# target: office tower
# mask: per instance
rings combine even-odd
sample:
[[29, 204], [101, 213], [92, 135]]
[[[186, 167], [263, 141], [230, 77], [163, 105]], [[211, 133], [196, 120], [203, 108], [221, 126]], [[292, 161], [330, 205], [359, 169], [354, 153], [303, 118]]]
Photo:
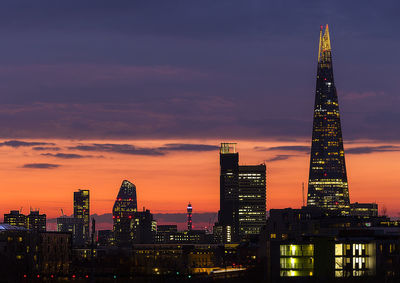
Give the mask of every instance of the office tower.
[[28, 230], [38, 231], [42, 232], [46, 231], [46, 214], [39, 214], [39, 210], [33, 210], [35, 211], [30, 211], [30, 213], [26, 218], [26, 226]]
[[190, 202], [189, 203], [187, 207], [187, 223], [188, 231], [191, 231], [192, 229], [192, 206]]
[[23, 213], [22, 215], [18, 210], [11, 210], [9, 214], [4, 214], [4, 223], [14, 226], [27, 228], [26, 227], [26, 217]]
[[134, 239], [134, 223], [133, 221], [134, 215], [137, 210], [137, 206], [136, 189], [135, 185], [125, 179], [122, 183], [115, 202], [113, 208], [113, 228], [115, 244], [118, 246], [127, 246], [131, 244]]
[[143, 211], [138, 211], [134, 213], [133, 230], [133, 243], [138, 244], [149, 244], [154, 243], [157, 227], [157, 223], [154, 219], [152, 213], [151, 215], [150, 210], [146, 210], [143, 207]]
[[76, 192], [74, 192], [74, 218], [84, 219], [83, 220], [83, 238], [85, 243], [89, 242], [90, 240], [89, 234], [90, 220], [90, 209], [89, 194], [89, 190], [79, 190]]
[[329, 215], [348, 215], [350, 206], [348, 186], [346, 170], [341, 127], [338, 100], [333, 74], [331, 49], [328, 24], [323, 35], [323, 29], [321, 26], [318, 59], [315, 102], [314, 111], [312, 141], [310, 163], [308, 193], [307, 205], [310, 206], [321, 208]]
[[221, 143], [220, 152], [220, 207], [218, 225], [225, 227], [229, 226], [229, 229], [224, 228], [223, 231], [230, 230], [232, 241], [238, 241], [238, 228], [239, 224], [238, 213], [238, 202], [239, 184], [238, 180], [239, 174], [239, 155], [236, 151], [236, 143]]
[[58, 232], [71, 233], [72, 235], [72, 242], [73, 246], [80, 247], [84, 245], [85, 244], [83, 231], [84, 227], [83, 218], [79, 218], [62, 216], [62, 217], [57, 218], [57, 230]]
[[239, 234], [241, 238], [251, 235], [256, 235], [260, 234], [262, 228], [266, 223], [266, 168], [265, 164], [257, 165], [239, 166], [239, 207], [238, 211], [239, 215]]

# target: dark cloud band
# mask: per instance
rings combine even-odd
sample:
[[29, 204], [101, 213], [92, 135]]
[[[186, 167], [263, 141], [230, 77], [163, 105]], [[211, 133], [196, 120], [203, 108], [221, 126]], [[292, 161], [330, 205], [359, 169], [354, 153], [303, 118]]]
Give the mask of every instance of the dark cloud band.
[[25, 164], [22, 166], [23, 168], [38, 169], [54, 169], [60, 167], [60, 165], [58, 164], [40, 163], [28, 163], [30, 164]]

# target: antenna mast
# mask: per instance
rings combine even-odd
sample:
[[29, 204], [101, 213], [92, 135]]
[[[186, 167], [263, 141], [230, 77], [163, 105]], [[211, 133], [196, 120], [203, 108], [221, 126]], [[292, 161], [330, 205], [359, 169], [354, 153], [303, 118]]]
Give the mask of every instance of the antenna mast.
[[304, 182], [302, 182], [302, 199], [303, 205], [302, 203], [303, 207], [305, 206], [305, 202], [304, 189]]

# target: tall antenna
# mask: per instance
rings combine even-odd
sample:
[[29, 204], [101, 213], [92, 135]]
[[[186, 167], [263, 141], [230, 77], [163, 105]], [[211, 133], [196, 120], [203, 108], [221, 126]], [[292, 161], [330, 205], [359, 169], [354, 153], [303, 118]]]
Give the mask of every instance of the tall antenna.
[[304, 189], [304, 182], [302, 182], [302, 198], [303, 208], [305, 206], [305, 202]]

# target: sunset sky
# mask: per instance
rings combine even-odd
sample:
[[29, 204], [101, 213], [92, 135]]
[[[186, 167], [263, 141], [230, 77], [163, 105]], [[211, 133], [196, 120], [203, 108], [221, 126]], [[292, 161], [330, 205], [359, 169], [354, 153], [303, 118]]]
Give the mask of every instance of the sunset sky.
[[0, 218], [11, 209], [21, 209], [27, 214], [30, 207], [39, 209], [51, 218], [59, 216], [61, 207], [66, 214], [72, 214], [73, 191], [81, 188], [90, 189], [92, 213], [110, 213], [122, 180], [127, 179], [137, 185], [138, 205], [157, 213], [184, 212], [188, 201], [192, 202], [194, 212], [216, 212], [219, 208], [219, 162], [218, 147], [221, 142], [237, 142], [241, 165], [267, 163], [267, 208], [301, 207], [301, 183], [307, 184], [320, 24], [329, 24], [332, 45], [335, 82], [338, 91], [351, 202], [376, 202], [392, 216], [400, 214], [400, 95], [398, 90], [400, 58], [400, 33], [394, 31], [400, 24], [398, 1], [368, 3], [364, 1], [263, 1], [259, 0], [183, 1], [47, 1], [5, 1], [0, 4], [0, 171]]

